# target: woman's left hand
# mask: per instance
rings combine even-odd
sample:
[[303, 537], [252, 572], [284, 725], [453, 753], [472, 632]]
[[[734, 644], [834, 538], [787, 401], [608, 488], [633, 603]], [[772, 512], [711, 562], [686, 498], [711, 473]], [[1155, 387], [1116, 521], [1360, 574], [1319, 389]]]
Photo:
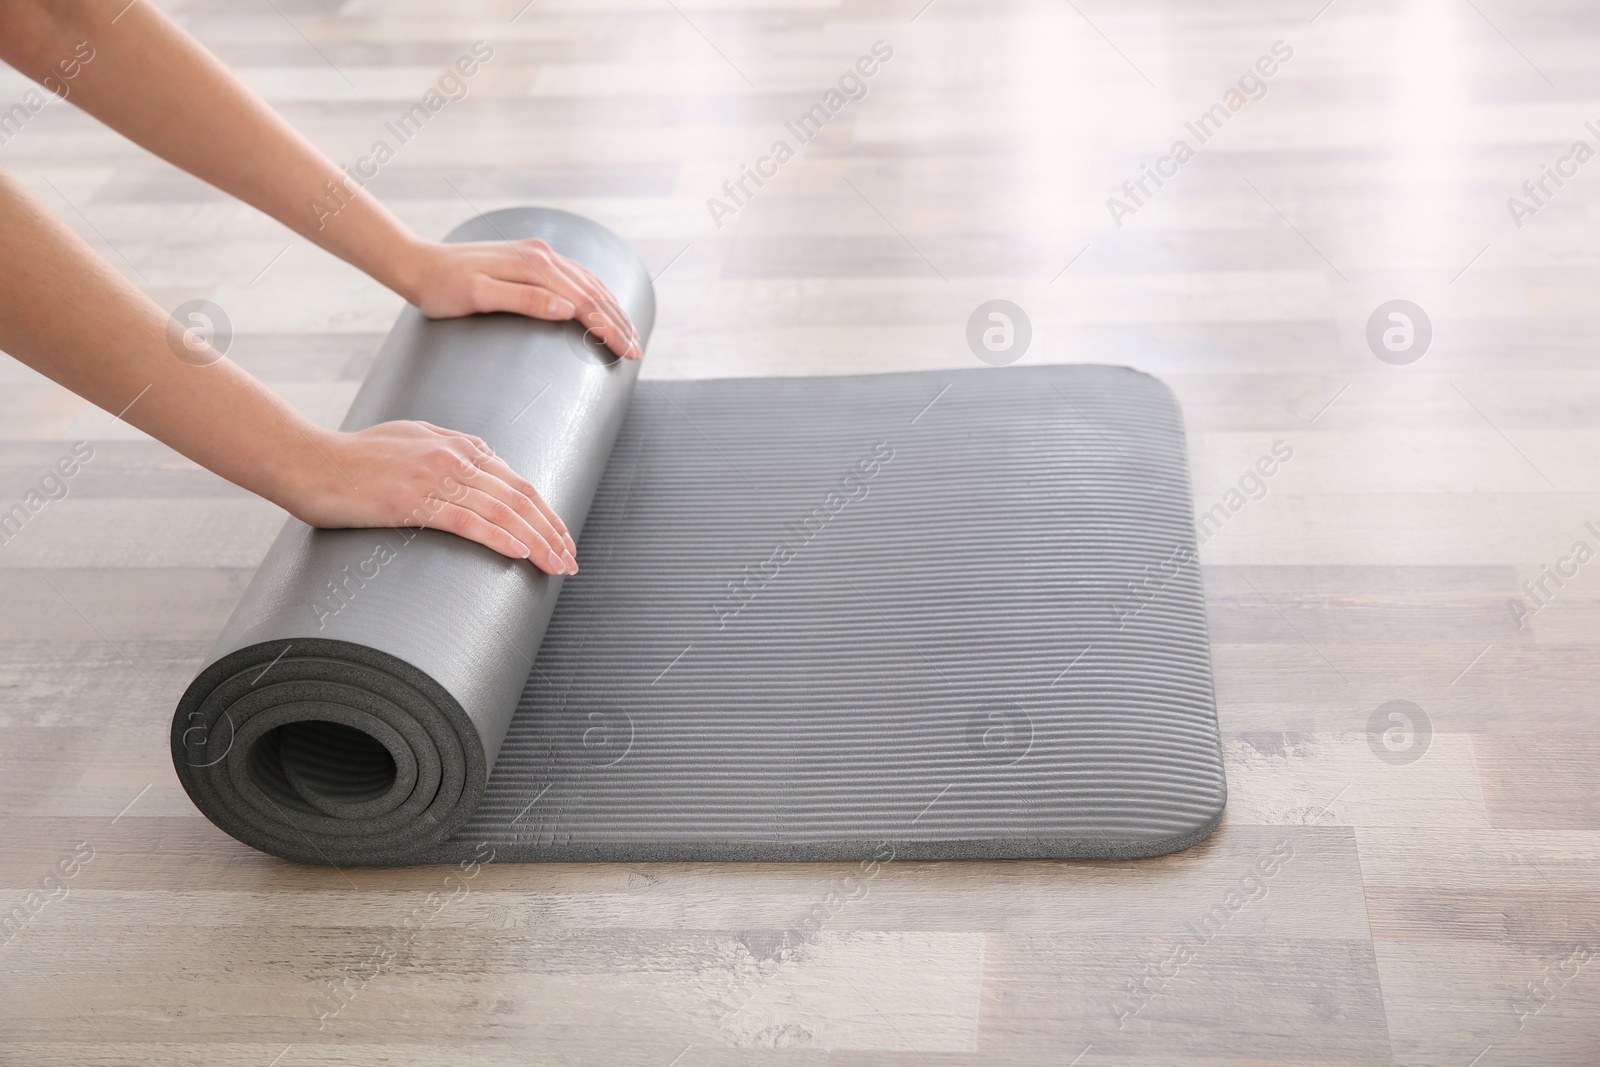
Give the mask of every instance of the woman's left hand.
[[555, 252], [541, 239], [513, 241], [458, 243], [420, 243], [399, 273], [405, 280], [401, 294], [431, 318], [449, 318], [484, 312], [509, 312], [552, 321], [575, 319], [620, 357], [638, 359], [642, 354], [638, 335], [608, 287], [580, 264]]

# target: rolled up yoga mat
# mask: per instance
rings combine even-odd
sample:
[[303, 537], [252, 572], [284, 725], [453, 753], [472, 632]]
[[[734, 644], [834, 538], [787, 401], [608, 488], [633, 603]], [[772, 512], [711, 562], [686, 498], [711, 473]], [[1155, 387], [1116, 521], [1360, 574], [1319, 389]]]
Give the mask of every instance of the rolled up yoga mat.
[[[922, 372], [849, 377], [637, 382], [639, 363], [612, 359], [573, 325], [500, 314], [433, 322], [406, 308], [344, 421], [345, 430], [409, 417], [476, 434], [539, 487], [579, 540], [580, 574], [557, 579], [453, 535], [420, 529], [316, 530], [289, 520], [175, 713], [171, 743], [178, 775], [199, 809], [228, 834], [269, 853], [309, 863], [376, 864], [495, 860], [812, 860], [1149, 856], [1184, 848], [1212, 832], [1226, 800], [1180, 410], [1164, 385], [1130, 369], [1087, 365]], [[539, 237], [603, 278], [645, 337], [655, 314], [649, 274], [622, 241], [595, 223], [561, 211], [513, 208], [466, 222], [451, 240]]]

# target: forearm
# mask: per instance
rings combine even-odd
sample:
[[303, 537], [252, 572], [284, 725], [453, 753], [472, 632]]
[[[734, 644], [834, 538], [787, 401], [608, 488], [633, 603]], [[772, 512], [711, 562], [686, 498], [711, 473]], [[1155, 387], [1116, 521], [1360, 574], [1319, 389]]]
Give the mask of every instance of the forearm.
[[[118, 18], [127, 0], [0, 0], [0, 58], [54, 90], [68, 89], [70, 101], [155, 154], [252, 205], [415, 302], [421, 242], [378, 201], [355, 184], [215, 58], [151, 4], [140, 0]], [[65, 80], [56, 66], [82, 43], [93, 49], [93, 59], [77, 65], [74, 77]], [[312, 211], [311, 203], [342, 204], [335, 213]]]
[[304, 494], [306, 482], [331, 482], [340, 476], [319, 451], [324, 432], [232, 362], [204, 353], [200, 358], [180, 359], [169, 342], [169, 317], [7, 176], [0, 172], [0, 310], [0, 349], [227, 479], [287, 507]]
[[576, 317], [619, 355], [639, 357], [639, 338], [607, 287], [589, 272], [536, 241], [443, 245], [421, 240], [253, 94], [214, 57], [145, 0], [42, 0], [0, 0], [0, 57], [163, 158], [255, 206], [392, 289], [432, 318], [502, 310], [556, 320]]

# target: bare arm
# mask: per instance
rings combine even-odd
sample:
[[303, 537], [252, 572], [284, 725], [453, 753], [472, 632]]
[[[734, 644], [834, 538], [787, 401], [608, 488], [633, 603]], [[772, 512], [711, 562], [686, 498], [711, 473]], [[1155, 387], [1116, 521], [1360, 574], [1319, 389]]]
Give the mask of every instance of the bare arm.
[[[125, 8], [126, 0], [0, 0], [0, 58], [55, 91], [67, 90], [69, 100], [150, 151], [257, 208], [378, 280], [435, 318], [488, 311], [507, 311], [548, 319], [578, 318], [621, 356], [638, 357], [637, 335], [606, 286], [586, 270], [535, 240], [447, 245], [420, 239], [281, 118], [213, 56], [151, 4], [140, 0]], [[338, 191], [338, 213], [315, 212], [311, 203], [329, 203], [329, 188]], [[75, 59], [86, 45], [93, 59], [73, 63], [70, 79], [60, 64]]]
[[279, 504], [306, 523], [330, 527], [419, 525], [461, 534], [514, 558], [528, 558], [550, 574], [576, 571], [575, 546], [565, 526], [527, 481], [513, 472], [479, 439], [418, 422], [391, 422], [350, 434], [316, 426], [235, 364], [210, 352], [180, 356], [168, 332], [170, 318], [4, 173], [0, 174], [0, 349], [237, 484]]
[[[392, 422], [351, 434], [320, 429], [235, 364], [211, 352], [196, 353], [171, 343], [169, 317], [0, 171], [0, 349], [168, 444], [207, 468], [277, 503], [308, 524], [331, 527], [422, 525], [457, 533], [556, 574], [577, 570], [569, 530], [529, 484], [476, 438], [419, 422]], [[604, 284], [539, 241], [443, 244], [421, 240], [343, 174], [190, 37], [147, 2], [116, 0], [0, 0], [0, 57], [159, 155], [259, 208], [377, 279], [435, 318], [502, 310], [555, 320], [578, 317], [620, 356], [639, 357], [638, 337]], [[331, 219], [309, 208], [332, 181], [342, 192], [344, 206]]]

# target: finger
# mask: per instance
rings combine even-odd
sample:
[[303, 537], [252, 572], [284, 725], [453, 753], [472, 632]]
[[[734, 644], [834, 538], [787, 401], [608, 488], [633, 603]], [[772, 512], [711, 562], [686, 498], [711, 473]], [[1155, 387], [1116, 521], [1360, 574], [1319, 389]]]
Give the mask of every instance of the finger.
[[[584, 288], [575, 280], [566, 275], [552, 262], [542, 271], [530, 263], [525, 274], [526, 282], [508, 281], [486, 275], [479, 279], [475, 293], [475, 305], [479, 311], [508, 311], [548, 320], [576, 318], [620, 356], [637, 358], [629, 349], [638, 349], [619, 328], [618, 320], [606, 315], [596, 322], [592, 314], [578, 315], [579, 305], [593, 309], [596, 305]], [[618, 319], [626, 321], [618, 311]]]
[[492, 521], [504, 526], [515, 536], [534, 548], [542, 547], [558, 558], [562, 571], [575, 572], [578, 566], [568, 539], [528, 495], [515, 488], [496, 474], [485, 470], [470, 478], [466, 483], [467, 495], [456, 500], [472, 508]]
[[644, 353], [626, 317], [614, 318], [597, 304], [584, 304], [574, 316], [584, 329], [584, 333], [592, 333], [607, 347], [623, 357], [634, 361]]
[[573, 261], [569, 261], [582, 277], [587, 280], [593, 289], [599, 293], [629, 331], [635, 342], [639, 340], [638, 332], [621, 306], [620, 302], [615, 295], [603, 281], [580, 263]]
[[[422, 423], [426, 428], [455, 439], [462, 451], [458, 456], [461, 462], [458, 480], [487, 493], [510, 506], [559, 554], [566, 554], [570, 569], [576, 569], [575, 553], [576, 545], [565, 524], [542, 497], [532, 483], [518, 474], [496, 454], [482, 438], [456, 431], [444, 430], [429, 423]], [[520, 536], [521, 532], [513, 527], [512, 532]]]
[[565, 260], [562, 266], [576, 274], [593, 300], [619, 325], [626, 331], [627, 336], [637, 344], [640, 340], [637, 331], [614, 295], [601, 280], [581, 264], [571, 260]]
[[586, 334], [592, 333], [619, 357], [638, 359], [642, 351], [631, 335], [614, 319], [605, 314], [597, 305], [589, 304], [579, 309], [576, 320], [584, 326]]
[[578, 277], [568, 269], [573, 263], [556, 253], [541, 241], [534, 240], [511, 246], [511, 250], [516, 253], [517, 261], [506, 268], [517, 280], [526, 284], [542, 286], [571, 301], [576, 308], [593, 299]]
[[[443, 501], [440, 508], [424, 523], [428, 527], [449, 532], [486, 546], [503, 555], [518, 560], [531, 558], [529, 548], [515, 538], [503, 528], [492, 523], [465, 507], [448, 501]], [[536, 557], [531, 562], [552, 574]]]
[[[462, 462], [491, 475], [491, 482], [482, 483], [472, 482], [471, 471], [462, 466], [461, 477], [509, 504], [553, 544], [554, 548], [575, 556], [579, 546], [561, 518], [535, 486], [499, 457], [483, 438], [453, 430], [417, 419], [418, 425], [445, 437], [454, 437], [471, 446]], [[504, 488], [497, 490], [491, 487], [492, 480], [499, 480]], [[549, 532], [543, 529], [539, 520], [549, 525]]]
[[500, 527], [528, 548], [530, 560], [542, 569], [553, 574], [564, 574], [577, 572], [576, 560], [565, 552], [564, 544], [540, 515], [538, 523], [546, 528], [542, 531], [530, 523], [511, 505], [496, 495], [476, 486], [463, 486], [464, 491], [452, 501], [474, 512], [489, 522]]
[[[575, 261], [556, 253], [541, 241], [533, 240], [516, 249], [522, 261], [523, 272], [520, 280], [528, 284], [543, 285], [569, 300], [581, 311], [592, 304], [615, 326], [623, 330], [623, 335], [637, 343], [638, 338], [626, 316], [607, 287]], [[600, 325], [586, 318], [580, 320], [586, 328], [595, 329]], [[608, 342], [620, 356], [626, 353], [614, 341]]]
[[569, 260], [564, 265], [567, 269], [576, 274], [590, 300], [600, 307], [611, 318], [626, 331], [630, 338], [637, 340], [637, 333], [614, 295], [605, 284], [580, 264]]
[[[576, 544], [569, 529], [556, 512], [544, 499], [533, 484], [515, 472], [511, 467], [496, 455], [480, 466], [486, 473], [496, 478], [516, 496], [503, 497], [527, 517], [522, 501], [526, 501], [528, 508], [535, 509], [561, 540], [567, 553], [576, 554]], [[530, 516], [530, 524], [538, 526]]]
[[[484, 440], [473, 435], [447, 429], [422, 420], [414, 420], [422, 427], [442, 436], [455, 439], [464, 451], [457, 456], [461, 461], [458, 480], [487, 492], [513, 507], [559, 553], [566, 553], [571, 569], [576, 570], [576, 544], [565, 523], [531, 483], [498, 457]], [[479, 472], [485, 476], [480, 480], [474, 476]]]
[[478, 312], [505, 311], [550, 321], [560, 321], [573, 318], [576, 308], [575, 302], [561, 293], [541, 285], [507, 281], [485, 275], [477, 280], [474, 287], [474, 305]]

